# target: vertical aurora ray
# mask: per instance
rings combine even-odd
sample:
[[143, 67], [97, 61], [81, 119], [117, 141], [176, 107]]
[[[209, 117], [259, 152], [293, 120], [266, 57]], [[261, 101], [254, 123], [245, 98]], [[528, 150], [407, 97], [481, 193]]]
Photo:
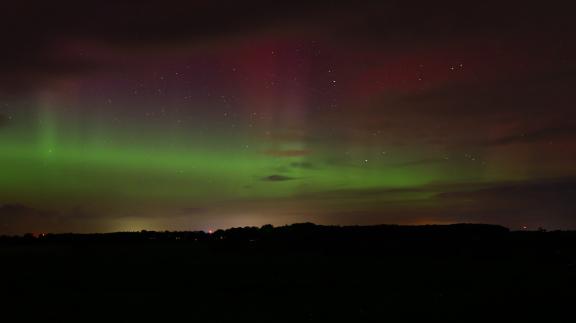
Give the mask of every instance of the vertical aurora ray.
[[38, 147], [40, 155], [45, 158], [50, 158], [56, 153], [58, 136], [58, 130], [57, 115], [50, 99], [50, 95], [44, 94], [40, 96], [38, 107], [37, 119], [38, 135]]

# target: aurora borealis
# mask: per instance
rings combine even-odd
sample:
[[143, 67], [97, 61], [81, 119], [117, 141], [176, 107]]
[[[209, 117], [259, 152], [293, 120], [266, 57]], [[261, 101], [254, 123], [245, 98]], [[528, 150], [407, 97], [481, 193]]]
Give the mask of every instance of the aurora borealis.
[[3, 40], [0, 64], [0, 233], [207, 229], [310, 221], [325, 224], [363, 224], [386, 223], [413, 224], [469, 222], [497, 223], [516, 228], [576, 228], [576, 118], [575, 102], [576, 68], [573, 20], [566, 8], [504, 5], [489, 1], [465, 7], [451, 0], [442, 5], [400, 2], [337, 4], [330, 2], [272, 4], [256, 1], [232, 5], [215, 2], [210, 4], [162, 3], [123, 1], [106, 4], [89, 1], [81, 5], [65, 2], [31, 7], [16, 4], [5, 7], [10, 17], [0, 23]]

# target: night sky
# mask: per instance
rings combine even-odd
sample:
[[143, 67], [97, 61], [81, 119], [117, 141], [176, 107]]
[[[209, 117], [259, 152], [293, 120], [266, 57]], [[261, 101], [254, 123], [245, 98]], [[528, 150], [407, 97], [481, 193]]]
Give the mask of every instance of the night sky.
[[167, 1], [46, 1], [40, 4], [21, 1], [0, 4], [0, 233], [49, 232], [94, 232], [148, 230], [201, 230], [268, 224], [278, 225], [308, 221], [323, 224], [414, 224], [475, 222], [500, 224], [516, 229], [576, 229], [576, 26], [570, 6], [561, 2], [503, 4], [495, 1], [384, 1], [377, 2], [310, 1], [277, 3], [270, 1], [211, 1], [203, 3]]

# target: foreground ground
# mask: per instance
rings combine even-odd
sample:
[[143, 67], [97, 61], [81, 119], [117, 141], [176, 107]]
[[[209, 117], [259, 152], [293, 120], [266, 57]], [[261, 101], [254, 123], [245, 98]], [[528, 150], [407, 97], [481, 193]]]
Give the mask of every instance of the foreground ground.
[[409, 318], [420, 318], [432, 321], [454, 318], [464, 322], [483, 317], [498, 319], [504, 315], [518, 318], [526, 316], [557, 317], [569, 314], [576, 298], [576, 232], [511, 232], [501, 227], [468, 225], [413, 227], [380, 226], [339, 228], [302, 224], [279, 228], [251, 228], [220, 231], [213, 234], [195, 233], [163, 233], [149, 232], [108, 235], [53, 235], [38, 237], [0, 239], [0, 251], [3, 315], [14, 317], [11, 322], [39, 319], [63, 321], [132, 321], [155, 319], [160, 322], [189, 321], [215, 322], [252, 321], [285, 322], [345, 321], [350, 322], [375, 321], [403, 321]]

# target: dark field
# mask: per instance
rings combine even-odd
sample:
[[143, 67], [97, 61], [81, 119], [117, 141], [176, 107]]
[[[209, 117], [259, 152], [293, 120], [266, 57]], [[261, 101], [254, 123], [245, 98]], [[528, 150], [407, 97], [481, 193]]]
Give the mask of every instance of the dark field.
[[184, 233], [129, 233], [110, 235], [52, 235], [35, 238], [3, 238], [0, 244], [0, 256], [2, 275], [3, 317], [11, 316], [10, 322], [27, 322], [37, 319], [55, 321], [132, 321], [155, 319], [159, 322], [191, 321], [214, 322], [231, 321], [304, 322], [313, 321], [388, 321], [397, 322], [412, 318], [439, 321], [453, 318], [463, 322], [483, 318], [524, 317], [559, 318], [573, 313], [576, 288], [576, 232], [510, 232], [502, 227], [470, 225], [412, 227], [379, 226], [373, 227], [325, 227], [303, 224], [278, 228], [253, 228], [219, 231], [210, 235], [198, 232]]

